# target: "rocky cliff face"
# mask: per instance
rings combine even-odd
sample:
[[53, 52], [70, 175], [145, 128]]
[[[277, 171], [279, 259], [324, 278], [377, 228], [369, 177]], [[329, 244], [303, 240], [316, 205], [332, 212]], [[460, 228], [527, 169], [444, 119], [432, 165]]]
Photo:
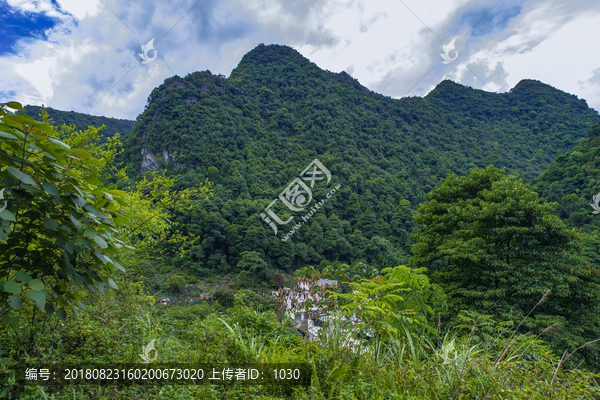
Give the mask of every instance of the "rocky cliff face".
[[[159, 162], [155, 159], [159, 156], [151, 153], [145, 148], [141, 148], [142, 158], [140, 172], [142, 174], [148, 171], [160, 168], [162, 166], [158, 163], [161, 161], [159, 157]], [[181, 163], [175, 161], [175, 155], [167, 150], [162, 150], [162, 158], [167, 166], [171, 164], [174, 169], [177, 170], [181, 167]]]

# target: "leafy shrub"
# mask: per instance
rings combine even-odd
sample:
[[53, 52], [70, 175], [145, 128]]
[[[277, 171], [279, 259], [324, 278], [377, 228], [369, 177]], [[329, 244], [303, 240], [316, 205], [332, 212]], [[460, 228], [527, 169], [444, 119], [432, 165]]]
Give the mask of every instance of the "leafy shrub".
[[225, 289], [219, 288], [214, 292], [213, 297], [219, 304], [226, 308], [232, 307], [234, 304], [234, 298], [233, 291]]
[[216, 313], [220, 313], [225, 311], [225, 307], [224, 307], [219, 303], [214, 303], [210, 308], [210, 312], [211, 314]]
[[236, 279], [238, 279], [238, 285], [236, 285], [240, 288], [250, 288], [252, 285], [252, 273], [249, 271], [242, 271], [236, 275]]
[[169, 292], [174, 293], [178, 293], [182, 292], [186, 285], [186, 280], [184, 276], [179, 275], [175, 274], [170, 276], [166, 284], [166, 287]]
[[185, 312], [192, 314], [198, 317], [203, 319], [207, 317], [210, 313], [210, 309], [209, 305], [205, 302], [200, 303], [192, 305], [192, 306], [185, 308]]

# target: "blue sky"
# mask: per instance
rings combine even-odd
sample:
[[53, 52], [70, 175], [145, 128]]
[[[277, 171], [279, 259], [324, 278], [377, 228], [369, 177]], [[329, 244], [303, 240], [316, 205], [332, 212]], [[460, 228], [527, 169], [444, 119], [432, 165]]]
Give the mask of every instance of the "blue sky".
[[[228, 76], [243, 56], [259, 43], [290, 45], [320, 67], [335, 72], [346, 71], [369, 89], [390, 97], [424, 96], [444, 79], [492, 92], [506, 92], [523, 79], [536, 79], [586, 100], [591, 107], [600, 110], [600, 53], [592, 45], [600, 33], [600, 2], [588, 0], [523, 0], [293, 0], [173, 0], [168, 2], [153, 0], [0, 0], [0, 101], [16, 100], [26, 104], [43, 104], [54, 108], [134, 120], [143, 110], [150, 92], [168, 77], [204, 70]], [[145, 53], [153, 61], [143, 64], [142, 47], [152, 39], [153, 49]]]
[[15, 52], [15, 44], [19, 41], [47, 40], [46, 31], [50, 29], [60, 22], [60, 19], [50, 16], [45, 13], [24, 13], [4, 1], [0, 1], [0, 34], [2, 38], [0, 42], [0, 56]]

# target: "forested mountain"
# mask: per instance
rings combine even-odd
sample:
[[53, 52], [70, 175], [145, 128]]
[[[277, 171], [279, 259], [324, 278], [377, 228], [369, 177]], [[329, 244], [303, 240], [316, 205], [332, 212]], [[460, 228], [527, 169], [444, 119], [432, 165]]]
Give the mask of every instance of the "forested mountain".
[[566, 152], [559, 154], [555, 160], [548, 169], [532, 182], [532, 187], [540, 193], [541, 200], [559, 202], [558, 214], [566, 222], [568, 226], [577, 228], [583, 235], [582, 254], [590, 259], [593, 267], [600, 270], [600, 214], [593, 214], [594, 209], [591, 204], [597, 205], [596, 196], [600, 190], [600, 126], [596, 125], [587, 130], [587, 135], [579, 141], [578, 145]]
[[[176, 259], [176, 266], [201, 274], [238, 272], [242, 254], [263, 260], [258, 276], [266, 280], [275, 269], [289, 270], [306, 265], [325, 265], [334, 261], [350, 263], [362, 261], [380, 268], [400, 265], [408, 259], [413, 227], [412, 212], [439, 180], [450, 172], [464, 176], [472, 168], [493, 164], [521, 177], [527, 182], [541, 173], [559, 152], [572, 148], [592, 124], [600, 121], [600, 116], [582, 100], [537, 81], [523, 80], [508, 93], [493, 94], [445, 81], [424, 98], [414, 97], [397, 100], [370, 91], [344, 72], [338, 74], [322, 70], [288, 46], [259, 46], [244, 56], [229, 78], [206, 71], [168, 79], [151, 93], [146, 109], [139, 117], [125, 144], [124, 158], [130, 170], [142, 172], [164, 167], [181, 176], [180, 187], [195, 186], [207, 178], [215, 183], [215, 194], [212, 200], [196, 206], [193, 212], [178, 219], [185, 232], [200, 235], [202, 241], [184, 260]], [[314, 199], [321, 199], [332, 184], [342, 186], [288, 241], [281, 240], [302, 215], [280, 208], [274, 211], [283, 219], [296, 215], [293, 223], [279, 226], [278, 236], [259, 215], [316, 157], [331, 173], [331, 184], [315, 187]]]
[[[58, 127], [64, 124], [68, 124], [75, 125], [77, 130], [85, 130], [90, 126], [99, 127], [104, 125], [107, 127], [100, 132], [102, 137], [112, 137], [115, 133], [119, 133], [122, 138], [129, 134], [134, 125], [135, 121], [102, 116], [102, 117], [85, 114], [72, 111], [63, 111], [47, 107], [46, 110], [49, 116]], [[23, 113], [33, 118], [38, 119], [42, 108], [38, 106], [27, 105], [22, 112], [18, 111], [17, 113]]]
[[[102, 143], [96, 129], [54, 127], [10, 111], [23, 108], [15, 101], [0, 104], [0, 192], [4, 199], [0, 219], [0, 398], [95, 398], [102, 391], [106, 398], [315, 398], [508, 398], [552, 399], [600, 398], [597, 376], [600, 371], [600, 213], [600, 158], [600, 116], [581, 100], [537, 81], [522, 81], [508, 93], [494, 95], [445, 81], [427, 96], [394, 100], [369, 91], [348, 75], [323, 71], [287, 46], [260, 46], [248, 53], [228, 78], [205, 71], [168, 79], [151, 93], [147, 106], [122, 144], [117, 137]], [[41, 380], [49, 365], [138, 365], [162, 363], [296, 365], [299, 359], [306, 368], [304, 389], [276, 374], [277, 385], [227, 382], [223, 385], [173, 385], [173, 375], [139, 383], [136, 376], [94, 380], [93, 386], [64, 383]], [[54, 124], [103, 125], [108, 120], [48, 109]], [[311, 302], [309, 293], [317, 294], [321, 301]], [[324, 276], [334, 284], [320, 287]]]

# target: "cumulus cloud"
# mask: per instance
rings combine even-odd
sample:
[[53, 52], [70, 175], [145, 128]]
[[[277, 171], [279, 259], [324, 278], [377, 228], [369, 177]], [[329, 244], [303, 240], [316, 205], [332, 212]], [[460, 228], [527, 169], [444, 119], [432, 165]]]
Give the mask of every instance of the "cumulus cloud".
[[[600, 59], [584, 45], [582, 38], [600, 33], [599, 19], [600, 5], [589, 1], [558, 1], [551, 3], [539, 1], [514, 2], [503, 1], [492, 7], [497, 2], [468, 1], [452, 9], [445, 19], [432, 22], [430, 34], [422, 34], [411, 44], [378, 62], [387, 66], [388, 70], [378, 78], [373, 75], [367, 86], [397, 98], [407, 95], [425, 95], [442, 80], [449, 79], [483, 90], [503, 92], [513, 87], [522, 79], [537, 79], [567, 92], [583, 94], [582, 85], [575, 77], [591, 78], [591, 72], [600, 66]], [[444, 65], [440, 54], [443, 45], [454, 37], [458, 38], [455, 43], [458, 56], [454, 62]], [[589, 104], [600, 111], [600, 104], [590, 90], [587, 94], [590, 98]], [[574, 60], [579, 64], [575, 67]]]
[[[246, 37], [252, 27], [247, 18], [219, 9], [216, 1], [190, 2], [130, 2], [106, 1], [107, 6], [83, 9], [73, 5], [68, 11], [82, 18], [65, 17], [57, 8], [46, 13], [63, 16], [62, 21], [47, 35], [49, 39], [17, 44], [19, 52], [0, 58], [0, 67], [4, 73], [0, 78], [6, 93], [22, 93], [35, 104], [44, 103], [53, 107], [133, 119], [142, 111], [149, 93], [167, 78], [175, 74], [185, 75], [193, 71], [208, 69], [218, 71], [231, 66], [231, 60], [221, 65], [223, 48], [226, 44]], [[138, 55], [142, 46], [155, 37], [156, 61], [143, 66]], [[45, 12], [49, 3], [23, 1], [17, 7], [25, 12]], [[238, 57], [244, 54], [238, 50]], [[32, 88], [37, 90], [37, 97]]]
[[[583, 38], [600, 35], [600, 3], [583, 0], [560, 0], [550, 3], [539, 0], [443, 0], [394, 2], [387, 0], [204, 0], [146, 1], [90, 0], [7, 0], [12, 15], [45, 16], [55, 21], [41, 36], [18, 39], [11, 51], [0, 55], [0, 100], [13, 100], [94, 114], [133, 119], [141, 112], [152, 89], [174, 74], [182, 76], [202, 70], [229, 75], [244, 54], [260, 43], [284, 44], [295, 48], [322, 68], [337, 72], [345, 70], [370, 89], [391, 97], [425, 95], [442, 80], [449, 79], [483, 90], [504, 92], [523, 79], [536, 79], [588, 99], [588, 104], [600, 110], [600, 60]], [[142, 46], [154, 38], [156, 60], [142, 65]], [[456, 60], [446, 65], [439, 53], [455, 37]]]

